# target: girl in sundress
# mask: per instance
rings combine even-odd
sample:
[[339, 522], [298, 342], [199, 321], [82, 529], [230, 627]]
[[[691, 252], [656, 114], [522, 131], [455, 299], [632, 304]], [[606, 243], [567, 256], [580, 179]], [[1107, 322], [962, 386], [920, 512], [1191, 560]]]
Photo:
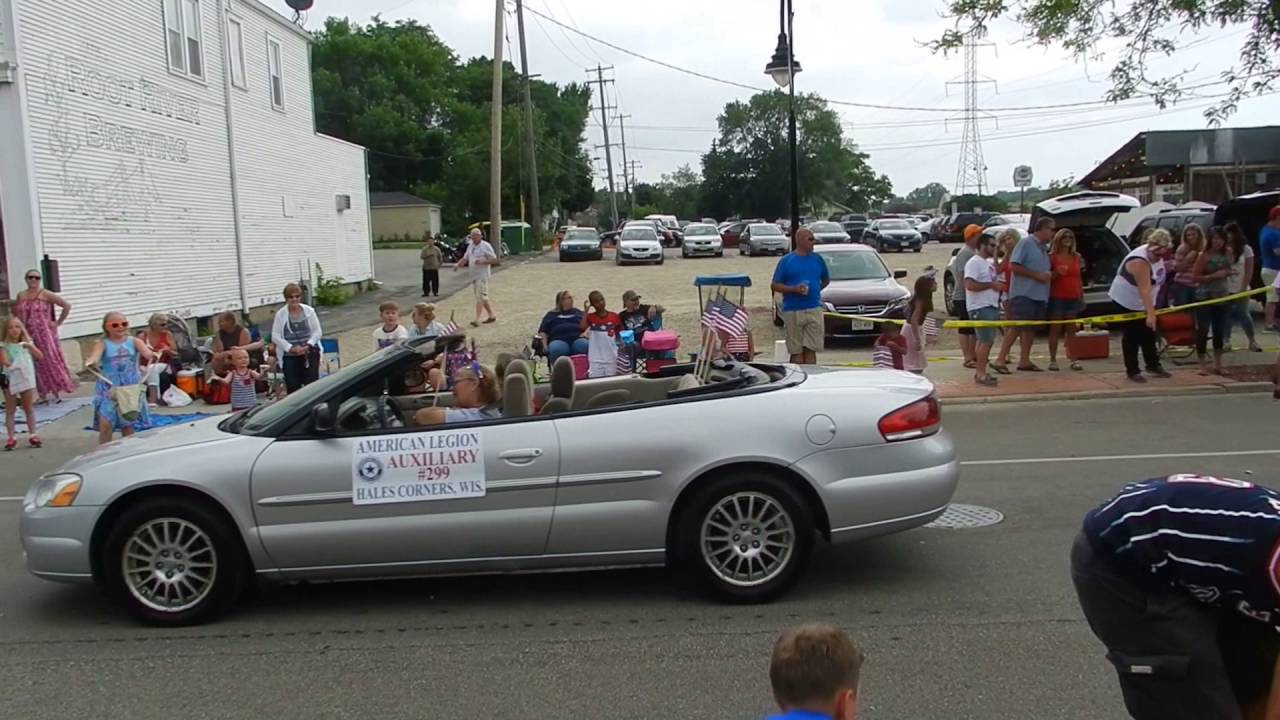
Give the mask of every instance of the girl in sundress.
[[[66, 321], [72, 306], [59, 295], [41, 287], [41, 273], [33, 268], [25, 273], [26, 288], [18, 293], [14, 307], [14, 315], [22, 321], [33, 343], [43, 356], [39, 359], [34, 359], [36, 390], [40, 401], [44, 402], [51, 397], [54, 402], [61, 402], [59, 394], [75, 392], [76, 384], [67, 366], [59, 344], [58, 328]], [[60, 310], [57, 320], [53, 320], [52, 309], [56, 305]]]
[[113, 386], [137, 385], [143, 380], [139, 365], [140, 360], [149, 363], [157, 359], [153, 352], [141, 339], [129, 335], [129, 324], [124, 315], [118, 312], [110, 312], [105, 316], [102, 324], [104, 337], [96, 342], [86, 361], [87, 367], [96, 367], [109, 383], [100, 378], [96, 383], [93, 402], [95, 424], [99, 432], [99, 445], [112, 441], [114, 432], [119, 431], [123, 437], [131, 436], [135, 429], [144, 429], [151, 424], [146, 402], [139, 403], [139, 416], [132, 424], [122, 418], [109, 393]]
[[17, 446], [16, 421], [17, 408], [20, 403], [25, 414], [30, 446], [36, 448], [42, 447], [42, 442], [35, 432], [36, 424], [33, 407], [36, 388], [34, 364], [41, 356], [39, 348], [35, 346], [22, 322], [16, 317], [11, 317], [4, 323], [0, 337], [0, 372], [4, 380], [2, 384], [5, 403], [5, 422], [7, 437], [3, 450], [12, 452]]

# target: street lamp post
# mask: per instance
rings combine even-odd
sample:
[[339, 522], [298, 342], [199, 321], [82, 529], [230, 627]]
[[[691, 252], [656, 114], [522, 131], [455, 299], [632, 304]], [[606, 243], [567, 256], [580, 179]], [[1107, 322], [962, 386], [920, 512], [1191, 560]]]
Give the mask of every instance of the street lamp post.
[[765, 68], [765, 73], [771, 76], [779, 87], [787, 87], [789, 91], [789, 114], [790, 194], [790, 218], [792, 235], [799, 228], [800, 216], [799, 204], [797, 128], [795, 101], [795, 87], [794, 76], [803, 69], [794, 56], [794, 45], [793, 12], [791, 0], [780, 0], [780, 30], [774, 55]]

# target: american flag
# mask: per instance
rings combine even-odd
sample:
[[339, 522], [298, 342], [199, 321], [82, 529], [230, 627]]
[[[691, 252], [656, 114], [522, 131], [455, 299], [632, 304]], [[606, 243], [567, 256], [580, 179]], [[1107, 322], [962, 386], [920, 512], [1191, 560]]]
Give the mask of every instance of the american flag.
[[872, 363], [873, 367], [880, 368], [895, 369], [894, 355], [892, 349], [883, 345], [878, 345], [873, 348]]
[[619, 348], [616, 363], [617, 374], [624, 375], [632, 373], [632, 358], [631, 351], [624, 346]]
[[935, 317], [927, 316], [924, 321], [923, 326], [923, 332], [928, 337], [934, 337], [938, 335], [939, 326], [938, 321]]
[[457, 333], [458, 327], [455, 321], [455, 313], [451, 311], [449, 321], [444, 327], [444, 335], [448, 336]]
[[732, 338], [745, 335], [749, 319], [749, 313], [743, 308], [722, 297], [717, 297], [709, 301], [702, 316], [702, 324]]

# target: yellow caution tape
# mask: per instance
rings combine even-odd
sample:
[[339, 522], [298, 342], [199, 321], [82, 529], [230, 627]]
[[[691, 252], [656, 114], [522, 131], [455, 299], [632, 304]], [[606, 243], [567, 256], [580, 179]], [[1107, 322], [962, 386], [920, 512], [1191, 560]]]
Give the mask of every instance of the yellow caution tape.
[[[939, 323], [939, 327], [952, 328], [1006, 327], [1016, 327], [1062, 325], [1103, 325], [1145, 318], [1147, 313], [1140, 311], [1129, 312], [1066, 320], [1047, 320], [1025, 321], [1006, 320], [986, 321], [962, 320], [949, 320]], [[1157, 315], [1175, 314], [1210, 305], [1232, 302], [1264, 293], [1269, 289], [1264, 287], [1249, 290], [1213, 299], [1156, 310]], [[881, 323], [905, 324], [905, 319], [890, 319], [872, 316], [854, 315], [825, 311], [824, 316]]]

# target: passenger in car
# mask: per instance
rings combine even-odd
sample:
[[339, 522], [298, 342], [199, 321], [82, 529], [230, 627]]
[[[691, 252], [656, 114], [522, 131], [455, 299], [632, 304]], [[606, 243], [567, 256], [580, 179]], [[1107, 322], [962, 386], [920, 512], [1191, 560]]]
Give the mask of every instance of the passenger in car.
[[490, 369], [476, 363], [457, 371], [453, 378], [453, 407], [434, 407], [424, 408], [415, 413], [414, 419], [415, 425], [426, 426], [476, 421], [501, 417], [500, 403], [501, 395], [498, 385], [496, 374]]

